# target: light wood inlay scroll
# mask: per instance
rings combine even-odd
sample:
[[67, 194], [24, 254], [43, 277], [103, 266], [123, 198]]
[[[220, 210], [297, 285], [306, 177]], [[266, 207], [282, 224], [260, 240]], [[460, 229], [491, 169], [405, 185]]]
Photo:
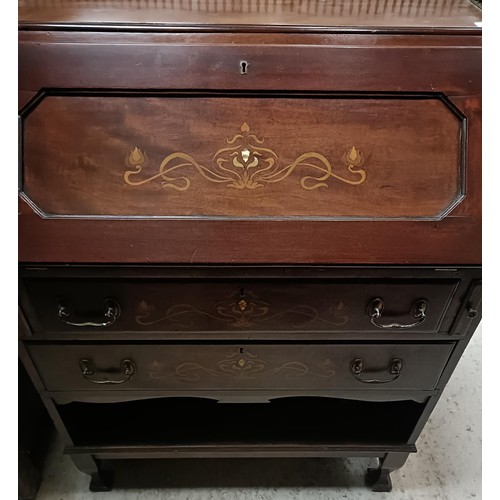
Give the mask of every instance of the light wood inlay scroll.
[[188, 190], [191, 184], [191, 179], [186, 172], [191, 166], [203, 177], [210, 182], [224, 184], [228, 187], [239, 189], [254, 189], [285, 180], [297, 169], [308, 170], [312, 175], [303, 175], [300, 180], [301, 187], [308, 191], [328, 186], [327, 180], [333, 178], [350, 185], [359, 185], [366, 181], [366, 172], [362, 168], [365, 160], [362, 152], [353, 145], [345, 150], [341, 158], [344, 170], [353, 175], [352, 178], [344, 177], [343, 173], [336, 173], [330, 161], [319, 152], [307, 152], [302, 154], [289, 164], [282, 166], [278, 155], [271, 149], [263, 147], [264, 140], [251, 133], [250, 128], [245, 121], [238, 133], [226, 140], [228, 146], [218, 150], [213, 157], [211, 165], [207, 167], [201, 164], [188, 154], [183, 152], [174, 152], [165, 157], [160, 165], [158, 173], [145, 178], [141, 176], [143, 168], [149, 166], [149, 159], [147, 153], [136, 147], [125, 157], [125, 164], [134, 170], [127, 170], [124, 174], [124, 182], [131, 186], [139, 186], [159, 179], [163, 188], [184, 191]]
[[335, 363], [328, 358], [318, 366], [313, 369], [303, 362], [295, 360], [282, 363], [276, 366], [272, 366], [266, 361], [246, 350], [239, 349], [229, 354], [223, 359], [213, 364], [206, 366], [197, 362], [184, 362], [172, 368], [165, 362], [155, 360], [150, 367], [149, 375], [150, 379], [160, 379], [173, 378], [185, 382], [195, 382], [207, 375], [232, 379], [251, 379], [261, 377], [270, 377], [280, 375], [289, 380], [299, 377], [331, 378], [335, 376]]
[[165, 308], [164, 312], [158, 313], [156, 305], [143, 299], [137, 307], [136, 323], [143, 326], [150, 326], [166, 322], [179, 328], [185, 329], [194, 327], [196, 317], [209, 318], [231, 327], [241, 329], [252, 328], [270, 321], [283, 319], [288, 316], [297, 320], [289, 323], [290, 328], [300, 329], [315, 323], [338, 327], [349, 323], [348, 309], [343, 301], [332, 303], [329, 308], [329, 318], [324, 318], [319, 310], [308, 304], [300, 304], [292, 305], [284, 310], [274, 311], [272, 306], [251, 292], [247, 292], [247, 299], [240, 299], [238, 294], [216, 303], [211, 310], [201, 309], [192, 304], [183, 303], [175, 304]]

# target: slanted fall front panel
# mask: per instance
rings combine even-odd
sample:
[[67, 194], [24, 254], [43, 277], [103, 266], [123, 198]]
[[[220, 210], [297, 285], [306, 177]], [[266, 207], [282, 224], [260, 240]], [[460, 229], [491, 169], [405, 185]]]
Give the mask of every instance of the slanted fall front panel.
[[180, 216], [246, 218], [325, 218], [440, 219], [463, 198], [462, 176], [463, 120], [444, 100], [430, 96], [311, 95], [265, 96], [260, 95], [218, 96], [158, 95], [46, 95], [24, 119], [24, 193], [47, 216], [106, 216], [163, 217]]

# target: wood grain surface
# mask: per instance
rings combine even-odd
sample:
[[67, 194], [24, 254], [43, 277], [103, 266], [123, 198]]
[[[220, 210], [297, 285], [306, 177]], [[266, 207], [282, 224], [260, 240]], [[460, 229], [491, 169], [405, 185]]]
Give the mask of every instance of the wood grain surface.
[[411, 218], [441, 218], [462, 197], [462, 120], [439, 99], [396, 96], [391, 98], [367, 97], [239, 97], [89, 97], [47, 96], [24, 121], [24, 193], [47, 215], [133, 216], [326, 217]]
[[[481, 12], [468, 0], [270, 0], [204, 1], [20, 0], [19, 5], [19, 108], [22, 121], [19, 206], [20, 312], [20, 355], [78, 468], [91, 476], [91, 491], [109, 491], [111, 481], [100, 459], [187, 456], [377, 456], [381, 461], [373, 491], [390, 491], [390, 473], [403, 465], [480, 320], [481, 202]], [[372, 322], [405, 324], [418, 319], [418, 324], [406, 330], [377, 328]], [[384, 302], [381, 315], [370, 317], [370, 304], [377, 295]], [[427, 300], [426, 319], [414, 313], [415, 301]], [[307, 421], [299, 410], [308, 405]]]
[[[334, 333], [345, 333], [352, 337], [360, 333], [375, 333], [377, 339], [382, 339], [394, 332], [405, 337], [413, 333], [447, 332], [451, 325], [450, 318], [445, 318], [453, 299], [453, 310], [457, 307], [455, 294], [460, 281], [448, 279], [432, 280], [386, 279], [294, 279], [280, 282], [273, 278], [256, 280], [242, 277], [230, 279], [143, 279], [66, 278], [23, 279], [23, 287], [33, 310], [28, 320], [35, 334], [49, 335], [67, 333], [69, 339], [93, 338], [97, 340], [115, 338], [113, 334], [125, 339], [129, 333], [142, 340], [152, 338], [151, 333], [163, 334], [163, 339], [182, 338], [218, 339], [221, 333], [237, 339], [260, 337], [260, 333], [274, 332], [276, 338], [287, 339], [289, 334], [301, 333], [304, 341], [317, 332], [316, 338], [335, 337]], [[428, 303], [425, 321], [409, 330], [382, 330], [371, 323], [367, 307], [375, 297], [381, 297], [385, 305], [380, 323], [412, 323], [416, 321], [412, 314], [416, 303], [424, 298]], [[84, 327], [72, 326], [67, 322], [105, 321], [106, 301], [110, 297], [120, 306], [119, 318], [108, 326]], [[66, 322], [58, 316], [58, 312], [61, 304], [71, 313]]]
[[268, 1], [250, 0], [208, 0], [201, 2], [186, 0], [137, 0], [114, 1], [96, 0], [88, 1], [62, 0], [20, 0], [19, 5], [19, 19], [22, 26], [50, 24], [65, 25], [123, 25], [129, 27], [134, 25], [153, 26], [158, 29], [169, 27], [180, 29], [188, 27], [225, 26], [232, 29], [242, 26], [265, 26], [265, 30], [299, 26], [303, 29], [307, 27], [351, 27], [358, 30], [364, 28], [408, 28], [424, 30], [433, 30], [447, 28], [478, 29], [474, 23], [481, 20], [481, 11], [467, 0], [432, 0], [426, 1], [382, 0], [272, 0]]
[[[141, 389], [145, 390], [172, 389], [184, 390], [221, 389], [270, 389], [339, 388], [385, 390], [389, 387], [396, 389], [433, 389], [453, 348], [452, 344], [421, 345], [415, 344], [388, 344], [368, 345], [358, 344], [324, 345], [319, 349], [317, 345], [242, 345], [205, 345], [202, 350], [198, 345], [35, 345], [27, 347], [48, 390], [101, 390], [105, 391]], [[365, 360], [367, 373], [359, 378], [385, 380], [394, 378], [393, 382], [368, 384], [358, 380], [350, 371], [350, 363], [357, 358]], [[90, 380], [100, 381], [105, 379], [117, 381], [129, 378], [119, 369], [122, 360], [131, 360], [135, 365], [136, 370], [130, 378], [121, 384], [99, 384]], [[399, 378], [387, 371], [392, 359], [402, 359], [404, 365]], [[82, 359], [90, 360], [95, 371], [87, 377], [82, 375], [81, 364]]]
[[[390, 33], [330, 33], [294, 27], [289, 33], [273, 33], [272, 26], [263, 24], [260, 30], [251, 29], [220, 32], [208, 23], [197, 32], [152, 32], [143, 24], [130, 25], [126, 30], [91, 30], [87, 24], [67, 25], [67, 29], [20, 30], [19, 102], [26, 125], [42, 116], [36, 109], [29, 115], [42, 89], [114, 91], [209, 92], [303, 92], [392, 93], [445, 95], [465, 118], [467, 127], [463, 175], [454, 182], [462, 185], [466, 196], [442, 221], [379, 221], [384, 204], [372, 203], [371, 221], [252, 220], [242, 221], [204, 220], [127, 220], [45, 219], [22, 193], [20, 200], [20, 260], [27, 262], [75, 262], [280, 263], [477, 264], [481, 262], [481, 186], [480, 182], [481, 90], [481, 40], [479, 26], [470, 32], [454, 25], [462, 17], [449, 14], [455, 7], [479, 14], [469, 2], [428, 2], [447, 18], [445, 33], [433, 25], [432, 17], [424, 18], [429, 27], [426, 33], [393, 27], [387, 18], [384, 22]], [[244, 123], [213, 126], [205, 115], [205, 128], [196, 145], [190, 135], [183, 141], [201, 164]], [[442, 115], [430, 111], [434, 123], [426, 122], [425, 113], [415, 112], [396, 133], [405, 135], [405, 126], [425, 134], [438, 128], [447, 150], [453, 141], [442, 128], [459, 121], [444, 106]], [[248, 119], [250, 129], [283, 155], [284, 146], [298, 149], [302, 137], [325, 148], [321, 153], [332, 163], [339, 153], [325, 146], [331, 138], [313, 136], [308, 127], [302, 127], [287, 144], [274, 142], [275, 133], [262, 132]], [[119, 134], [136, 127], [114, 113], [117, 122], [101, 135], [109, 140], [106, 147], [120, 155], [120, 164], [133, 148], [142, 146]], [[293, 189], [286, 193], [287, 206], [301, 205], [292, 217], [303, 214], [347, 213], [340, 203], [298, 201]], [[154, 146], [152, 151], [143, 146], [152, 167], [166, 157], [160, 130], [152, 130], [149, 137], [140, 127], [133, 133]], [[83, 155], [80, 167], [74, 158], [61, 178], [85, 189], [85, 180], [95, 181]], [[48, 192], [48, 184], [61, 182], [60, 175], [49, 181], [38, 169], [36, 152], [24, 174], [29, 186], [30, 168], [37, 181], [30, 186], [33, 193]], [[246, 202], [247, 215], [283, 213], [284, 195], [279, 195], [266, 208]], [[323, 190], [346, 202], [367, 183], [357, 186], [331, 186]], [[80, 3], [72, 5], [75, 23], [83, 9], [98, 17], [115, 8]], [[147, 201], [158, 213], [190, 213], [196, 218], [202, 211], [176, 204], [174, 208]], [[440, 198], [450, 196], [452, 183], [438, 176], [438, 170], [430, 172]], [[94, 137], [104, 123], [101, 118], [85, 125], [76, 123], [75, 133], [85, 128], [84, 138]], [[73, 190], [74, 198], [65, 202], [97, 210], [92, 188], [82, 200]], [[44, 19], [49, 10], [61, 12], [67, 7], [40, 2], [30, 11]], [[430, 208], [415, 198], [413, 213], [430, 213]], [[84, 146], [71, 137], [67, 142], [87, 155], [92, 146]], [[218, 213], [236, 213], [234, 205], [217, 204]], [[56, 188], [56, 196], [44, 195], [44, 203], [56, 205], [61, 202]], [[410, 143], [414, 165], [415, 154], [429, 157], [426, 146], [418, 150]], [[406, 17], [403, 3], [391, 15], [393, 20]], [[134, 210], [114, 198], [122, 213], [130, 214]], [[148, 124], [149, 117], [131, 110], [131, 116], [141, 115], [138, 123]], [[185, 119], [178, 130], [196, 128]], [[161, 185], [146, 186], [164, 197]], [[376, 23], [375, 5], [370, 4], [368, 13]], [[278, 123], [267, 122], [268, 131], [278, 131]], [[367, 214], [359, 205], [351, 204], [348, 209]], [[88, 173], [88, 180], [74, 175], [79, 169]], [[247, 62], [247, 75], [240, 74], [242, 60]], [[59, 113], [53, 117], [63, 122], [72, 119]], [[227, 116], [229, 108], [223, 106], [215, 112]], [[63, 124], [56, 127], [63, 138], [67, 132]], [[258, 123], [263, 130], [266, 118], [260, 113]], [[378, 111], [388, 133], [394, 132]], [[412, 186], [424, 181], [418, 176], [411, 179]], [[105, 162], [107, 170], [115, 167], [114, 160]], [[146, 198], [142, 198], [136, 206], [142, 211]], [[214, 194], [208, 204], [215, 213]], [[315, 115], [320, 107], [311, 100]], [[399, 206], [391, 206], [392, 213], [401, 211]], [[335, 119], [335, 113], [329, 113], [327, 122]], [[369, 132], [381, 134], [374, 125]], [[37, 151], [46, 151], [39, 141]], [[286, 25], [276, 18], [278, 28]], [[398, 175], [410, 175], [403, 168]], [[311, 114], [306, 123], [315, 122]], [[339, 23], [335, 15], [329, 21]], [[86, 111], [79, 107], [83, 119]], [[405, 196], [399, 202], [408, 203]]]

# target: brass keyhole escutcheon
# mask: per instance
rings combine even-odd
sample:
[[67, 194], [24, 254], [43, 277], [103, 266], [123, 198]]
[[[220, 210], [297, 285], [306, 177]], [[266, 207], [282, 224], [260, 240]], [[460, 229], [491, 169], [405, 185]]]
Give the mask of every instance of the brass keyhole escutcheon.
[[240, 300], [238, 303], [238, 305], [241, 311], [243, 312], [248, 306], [248, 304], [246, 300], [245, 299], [246, 292], [245, 288], [241, 287], [239, 291], [239, 294]]
[[246, 75], [248, 71], [248, 67], [249, 65], [247, 61], [240, 61], [240, 74], [242, 75]]
[[248, 162], [250, 155], [250, 151], [246, 148], [241, 151], [242, 158], [245, 163], [249, 163]]

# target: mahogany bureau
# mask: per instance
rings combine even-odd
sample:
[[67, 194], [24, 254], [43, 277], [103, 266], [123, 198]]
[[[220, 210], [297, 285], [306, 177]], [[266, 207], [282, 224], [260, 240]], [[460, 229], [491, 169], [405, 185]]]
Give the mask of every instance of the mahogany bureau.
[[481, 11], [468, 0], [359, 0], [131, 1], [27, 0], [19, 2], [20, 250], [20, 355], [77, 467], [91, 475], [91, 491], [110, 489], [109, 459], [192, 457], [379, 457], [379, 468], [367, 474], [374, 491], [390, 491], [390, 473], [404, 464], [481, 318]]

